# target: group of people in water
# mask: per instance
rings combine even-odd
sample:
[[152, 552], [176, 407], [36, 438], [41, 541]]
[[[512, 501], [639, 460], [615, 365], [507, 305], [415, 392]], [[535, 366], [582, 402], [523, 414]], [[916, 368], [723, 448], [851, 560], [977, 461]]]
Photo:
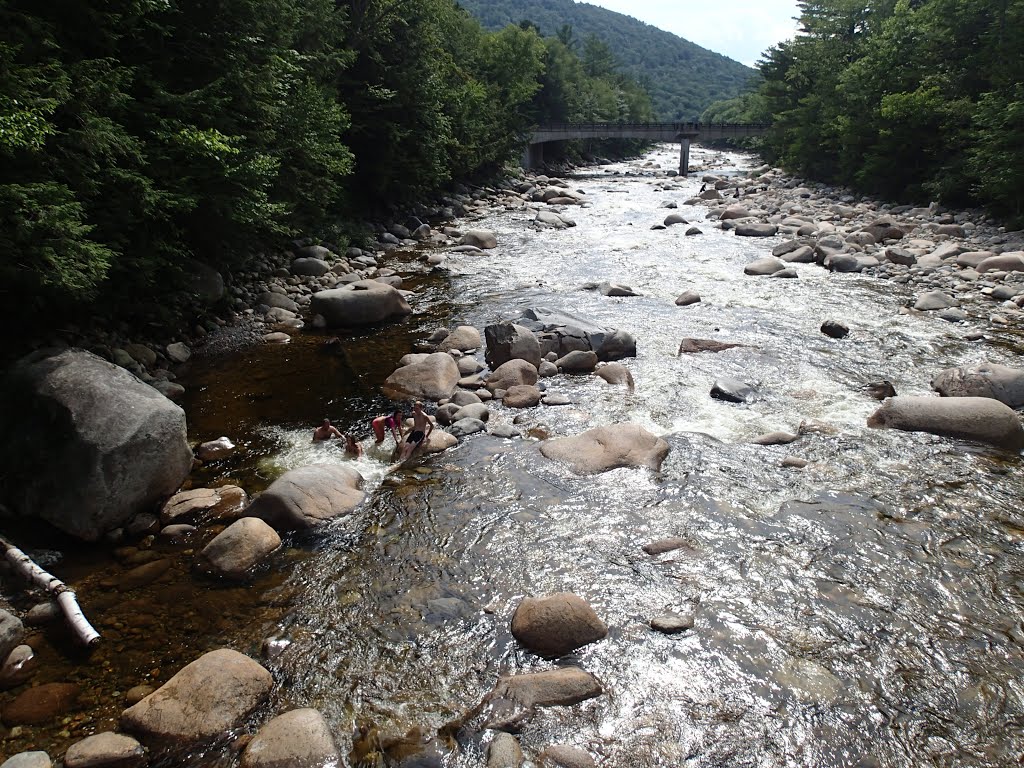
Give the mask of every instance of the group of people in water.
[[[416, 401], [413, 407], [413, 424], [407, 435], [404, 430], [405, 413], [400, 409], [396, 409], [393, 413], [377, 416], [370, 422], [375, 439], [375, 445], [384, 443], [388, 430], [394, 438], [396, 446], [396, 459], [399, 464], [408, 460], [429, 436], [435, 426], [424, 411], [422, 402]], [[332, 425], [329, 419], [325, 418], [320, 426], [313, 431], [312, 442], [326, 441], [335, 438], [345, 441], [345, 455], [358, 458], [363, 455], [363, 448], [352, 434], [345, 434]]]

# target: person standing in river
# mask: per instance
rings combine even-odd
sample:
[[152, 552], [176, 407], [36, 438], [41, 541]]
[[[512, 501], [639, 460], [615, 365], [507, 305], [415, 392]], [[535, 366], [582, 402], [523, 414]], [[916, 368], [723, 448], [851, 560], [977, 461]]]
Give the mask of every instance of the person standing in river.
[[414, 404], [413, 416], [414, 422], [412, 429], [401, 448], [398, 459], [399, 463], [408, 460], [415, 451], [429, 436], [433, 429], [433, 423], [424, 411], [422, 402], [418, 401]]
[[313, 433], [312, 441], [317, 442], [331, 439], [335, 437], [340, 439], [344, 437], [341, 432], [330, 423], [329, 419], [325, 418], [320, 426], [315, 429]]
[[372, 419], [371, 426], [375, 436], [375, 443], [379, 445], [385, 440], [385, 428], [390, 429], [397, 446], [401, 445], [404, 435], [402, 431], [402, 423], [404, 419], [404, 414], [401, 409], [397, 409], [390, 415], [382, 415]]

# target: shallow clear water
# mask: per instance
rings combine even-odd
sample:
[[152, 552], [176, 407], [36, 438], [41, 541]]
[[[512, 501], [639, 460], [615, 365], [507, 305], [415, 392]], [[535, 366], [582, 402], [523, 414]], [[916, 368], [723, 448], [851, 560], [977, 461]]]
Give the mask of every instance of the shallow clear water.
[[[551, 742], [584, 746], [613, 766], [998, 766], [1024, 759], [1022, 487], [1020, 457], [929, 435], [867, 429], [865, 421], [878, 405], [859, 388], [887, 377], [901, 394], [924, 394], [940, 368], [985, 359], [1012, 364], [1013, 345], [965, 342], [967, 332], [981, 328], [898, 312], [909, 296], [894, 283], [797, 264], [797, 280], [744, 277], [742, 267], [781, 240], [737, 238], [704, 222], [705, 208], [681, 205], [700, 187], [699, 175], [678, 182], [652, 176], [648, 160], [672, 169], [676, 152], [667, 146], [641, 162], [596, 169], [572, 179], [591, 205], [566, 211], [579, 225], [561, 232], [533, 230], [530, 212], [504, 213], [473, 224], [497, 231], [500, 247], [483, 255], [452, 254], [441, 272], [413, 275], [415, 316], [398, 327], [344, 338], [346, 358], [324, 356], [317, 335], [245, 353], [195, 371], [188, 409], [194, 439], [229, 435], [246, 449], [236, 458], [203, 471], [196, 482], [234, 481], [256, 491], [290, 466], [345, 459], [331, 446], [311, 446], [308, 433], [326, 414], [342, 428], [368, 433], [368, 420], [388, 407], [376, 390], [403, 354], [438, 325], [487, 325], [539, 305], [634, 334], [639, 357], [626, 361], [637, 383], [634, 395], [593, 377], [557, 377], [546, 382], [574, 404], [533, 409], [521, 426], [554, 435], [573, 434], [595, 425], [629, 420], [665, 437], [673, 448], [661, 472], [624, 469], [582, 478], [540, 456], [536, 439], [505, 441], [480, 434], [410, 470], [384, 478], [387, 456], [376, 454], [356, 462], [372, 495], [357, 515], [294, 543], [283, 581], [262, 587], [260, 608], [233, 645], [255, 653], [262, 634], [281, 634], [292, 642], [270, 665], [282, 683], [273, 706], [314, 706], [324, 711], [344, 751], [356, 729], [397, 737], [415, 728], [429, 736], [473, 707], [501, 675], [576, 662], [602, 680], [606, 695], [574, 707], [541, 710], [519, 737], [530, 755]], [[546, 662], [517, 647], [508, 624], [521, 596], [572, 590], [589, 601], [610, 627], [608, 638], [558, 662]], [[709, 398], [710, 385], [723, 374], [757, 385], [754, 402], [737, 406]], [[648, 620], [667, 611], [694, 611], [696, 626], [680, 636], [650, 631]], [[681, 337], [714, 338], [746, 345], [717, 354], [676, 355]], [[469, 737], [445, 758], [450, 765], [482, 766], [487, 735]], [[795, 432], [802, 421], [815, 427], [790, 446], [761, 447], [746, 441], [774, 429]], [[611, 299], [580, 287], [603, 279], [629, 284], [643, 296]], [[644, 554], [642, 544], [666, 536], [684, 536], [692, 546], [657, 558]], [[651, 231], [667, 215], [666, 199], [704, 233], [685, 237], [686, 225]], [[837, 342], [817, 330], [826, 317], [847, 322], [852, 334]], [[694, 161], [744, 163], [743, 157], [696, 151]], [[699, 291], [703, 302], [683, 309], [672, 301], [685, 289]], [[781, 468], [787, 454], [812, 462], [803, 470]], [[496, 406], [491, 421], [510, 421], [518, 413]]]

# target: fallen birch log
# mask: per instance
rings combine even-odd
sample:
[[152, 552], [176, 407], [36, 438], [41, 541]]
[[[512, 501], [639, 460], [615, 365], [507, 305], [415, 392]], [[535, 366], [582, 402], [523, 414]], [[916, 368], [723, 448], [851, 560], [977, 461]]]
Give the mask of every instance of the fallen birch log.
[[44, 590], [56, 600], [74, 633], [85, 646], [92, 646], [99, 642], [101, 637], [84, 615], [77, 601], [74, 591], [61, 581], [38, 566], [31, 558], [5, 538], [0, 536], [0, 544], [4, 547], [6, 560], [11, 564], [14, 570], [35, 586]]

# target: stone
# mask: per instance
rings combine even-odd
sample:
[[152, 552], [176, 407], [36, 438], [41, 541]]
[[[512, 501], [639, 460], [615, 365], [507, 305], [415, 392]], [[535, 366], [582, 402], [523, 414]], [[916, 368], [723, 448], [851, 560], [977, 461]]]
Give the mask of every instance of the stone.
[[167, 525], [174, 523], [192, 523], [202, 519], [205, 513], [218, 504], [221, 498], [217, 488], [200, 488], [180, 492], [171, 497], [162, 507], [160, 515], [160, 523]]
[[[43, 626], [54, 622], [63, 616], [62, 610], [56, 601], [51, 600], [36, 604], [25, 615], [24, 623], [30, 626]], [[2, 636], [2, 631], [0, 631], [0, 636]]]
[[885, 256], [888, 261], [897, 265], [912, 266], [917, 263], [917, 255], [905, 249], [897, 247], [891, 247], [885, 249]]
[[20, 438], [0, 450], [5, 471], [0, 491], [14, 514], [40, 518], [68, 533], [88, 541], [98, 541], [105, 532], [122, 526], [136, 513], [147, 510], [176, 491], [191, 470], [192, 461], [182, 409], [126, 371], [86, 351], [71, 349], [50, 357], [31, 355], [18, 362], [3, 381], [0, 403], [0, 426]]
[[745, 403], [753, 394], [753, 388], [749, 385], [742, 381], [731, 377], [721, 377], [713, 384], [710, 394], [712, 398], [734, 403]]
[[692, 546], [688, 540], [680, 537], [670, 537], [650, 542], [642, 547], [643, 551], [648, 554], [654, 556], [660, 555], [680, 549], [692, 549]]
[[270, 291], [260, 294], [255, 301], [256, 305], [263, 305], [272, 308], [276, 307], [287, 310], [294, 313], [299, 311], [299, 308], [295, 301], [291, 300], [285, 295]]
[[807, 460], [794, 456], [786, 456], [781, 463], [780, 466], [784, 468], [792, 468], [801, 469], [806, 467], [810, 464]]
[[849, 333], [849, 327], [840, 321], [832, 320], [825, 320], [822, 324], [820, 328], [821, 333], [832, 338], [838, 339], [846, 337]]
[[321, 291], [312, 295], [310, 312], [323, 316], [329, 328], [344, 327], [358, 327], [379, 324], [390, 320], [399, 319], [411, 314], [412, 310], [401, 291], [378, 280], [359, 280], [337, 288]]
[[[490, 412], [486, 404], [482, 403], [478, 398], [474, 402], [470, 402], [462, 406], [453, 414], [452, 419], [453, 423], [461, 419], [468, 418], [476, 419], [485, 422], [489, 420], [490, 416]], [[465, 393], [471, 396], [472, 393]]]
[[896, 391], [892, 383], [886, 380], [875, 382], [871, 382], [863, 386], [863, 391], [869, 396], [877, 400], [883, 400], [887, 398], [896, 396]]
[[685, 232], [685, 236], [692, 236], [699, 235], [703, 234], [702, 230], [697, 227], [693, 226], [688, 228]]
[[1017, 253], [1011, 252], [992, 256], [983, 260], [975, 267], [976, 271], [982, 274], [992, 271], [1003, 271], [1008, 272], [1019, 271], [1024, 272], [1024, 253]]
[[440, 453], [458, 444], [458, 439], [453, 435], [443, 430], [437, 429], [433, 429], [430, 433], [420, 447], [417, 452], [421, 454], [429, 454]]
[[365, 495], [361, 488], [363, 479], [355, 469], [344, 465], [313, 465], [290, 470], [275, 481], [246, 508], [244, 516], [260, 518], [278, 530], [297, 530], [308, 529], [349, 514], [363, 501]]
[[273, 333], [264, 334], [262, 338], [264, 342], [272, 344], [286, 344], [291, 342], [291, 336], [283, 332], [271, 332]]
[[579, 648], [607, 637], [608, 628], [588, 603], [575, 594], [563, 592], [539, 598], [524, 598], [517, 607], [511, 622], [511, 632], [520, 643], [533, 652], [546, 658], [557, 658]]
[[448, 429], [449, 433], [457, 438], [461, 438], [484, 431], [487, 425], [480, 419], [470, 417], [466, 417], [454, 421]]
[[526, 361], [535, 367], [539, 367], [541, 360], [541, 354], [539, 342], [533, 331], [523, 326], [508, 322], [485, 326], [486, 349], [485, 358], [492, 371], [511, 360], [517, 359]]
[[785, 263], [778, 259], [773, 257], [764, 257], [755, 260], [747, 264], [744, 268], [744, 274], [751, 276], [765, 276], [773, 274], [786, 268]]
[[794, 434], [782, 431], [776, 431], [760, 435], [750, 440], [750, 444], [763, 445], [782, 445], [794, 442], [799, 438], [799, 434]]
[[3, 708], [2, 719], [6, 726], [29, 725], [43, 725], [50, 724], [57, 718], [70, 712], [74, 709], [80, 693], [79, 685], [71, 683], [45, 683], [38, 686], [28, 688], [23, 691], [12, 701]]
[[737, 224], [734, 231], [737, 236], [746, 237], [770, 237], [778, 234], [778, 228], [775, 224], [761, 223], [742, 223]]
[[737, 343], [721, 342], [715, 340], [695, 338], [683, 338], [680, 343], [677, 353], [677, 355], [703, 353], [703, 352], [716, 353], [730, 349], [745, 346]]
[[523, 408], [532, 407], [538, 405], [541, 399], [542, 393], [536, 386], [529, 384], [509, 386], [502, 400], [503, 404], [511, 408]]
[[1024, 408], [1024, 370], [987, 362], [974, 365], [944, 369], [931, 380], [931, 387], [944, 397], [982, 397], [995, 399], [1014, 409]]
[[950, 295], [941, 291], [936, 290], [921, 294], [915, 299], [914, 309], [921, 311], [928, 311], [939, 310], [948, 308], [958, 306], [957, 300]]
[[187, 345], [181, 342], [178, 342], [167, 345], [166, 349], [166, 353], [169, 359], [175, 363], [182, 364], [188, 361], [191, 356], [191, 350]]
[[125, 345], [124, 349], [136, 362], [148, 368], [154, 367], [157, 362], [157, 356], [155, 352], [147, 346], [136, 343], [130, 343]]
[[617, 385], [625, 385], [630, 392], [634, 391], [635, 385], [633, 377], [629, 369], [619, 363], [606, 363], [595, 369], [595, 374], [600, 378], [610, 384]]
[[668, 214], [663, 223], [666, 228], [677, 224], [688, 224], [689, 222], [679, 213]]
[[169, 559], [164, 558], [143, 564], [126, 572], [119, 576], [116, 582], [116, 586], [119, 591], [129, 591], [147, 586], [155, 582], [170, 570], [173, 562]]
[[461, 378], [457, 363], [448, 353], [438, 352], [427, 355], [422, 360], [398, 368], [388, 377], [382, 388], [383, 393], [394, 400], [410, 399], [415, 400], [440, 400], [448, 398], [453, 394]]
[[751, 213], [747, 208], [739, 204], [731, 204], [724, 209], [720, 216], [720, 220], [740, 219], [751, 218]]
[[495, 369], [487, 378], [487, 389], [493, 392], [500, 389], [505, 390], [517, 385], [536, 385], [538, 378], [538, 372], [535, 366], [523, 359], [512, 359]]
[[190, 524], [174, 524], [163, 527], [158, 533], [163, 538], [173, 540], [178, 540], [183, 539], [195, 533], [199, 529], [195, 526]]
[[52, 768], [52, 762], [46, 752], [40, 751], [32, 751], [18, 753], [12, 756], [0, 764], [0, 768]]
[[543, 749], [539, 757], [540, 765], [546, 768], [597, 768], [597, 764], [591, 755], [583, 749], [566, 745], [549, 745]]
[[327, 260], [311, 257], [301, 257], [294, 260], [291, 265], [291, 273], [294, 275], [303, 276], [320, 277], [328, 273], [331, 268]]
[[545, 393], [540, 401], [547, 406], [561, 406], [572, 405], [573, 401], [566, 395], [559, 393]]
[[632, 335], [624, 331], [616, 330], [607, 334], [596, 350], [597, 355], [599, 360], [607, 362], [636, 356], [636, 342]]
[[460, 240], [460, 245], [468, 245], [483, 249], [492, 249], [497, 247], [497, 238], [493, 232], [485, 230], [469, 230], [464, 233]]
[[667, 614], [651, 619], [650, 624], [651, 628], [664, 634], [676, 634], [687, 631], [694, 626], [694, 617], [690, 615]]
[[897, 396], [885, 400], [882, 406], [868, 418], [868, 427], [884, 427], [907, 431], [920, 431], [942, 436], [976, 441], [1015, 451], [1024, 448], [1024, 430], [1015, 412], [1006, 405], [994, 399], [982, 397], [927, 397]]
[[574, 350], [555, 361], [556, 367], [565, 373], [588, 373], [593, 372], [599, 361], [596, 353], [591, 351], [586, 351]]
[[22, 644], [17, 646], [4, 657], [0, 670], [0, 690], [5, 690], [19, 686], [31, 679], [38, 667], [38, 660], [30, 646]]
[[139, 685], [131, 687], [125, 694], [125, 701], [128, 706], [132, 706], [140, 701], [155, 691], [156, 689], [149, 685]]
[[781, 256], [782, 260], [787, 263], [814, 263], [816, 260], [814, 249], [809, 246], [805, 245], [792, 251], [788, 252]]
[[205, 654], [182, 669], [156, 691], [122, 713], [120, 719], [120, 728], [134, 735], [148, 747], [166, 749], [197, 745], [222, 736], [228, 731], [238, 726], [269, 697], [274, 684], [271, 674], [259, 664], [246, 656], [230, 649], [219, 649]]
[[5, 659], [15, 648], [21, 644], [25, 634], [23, 622], [17, 617], [4, 609], [0, 608], [0, 659]]
[[199, 445], [196, 451], [196, 456], [203, 461], [213, 461], [227, 456], [232, 454], [236, 447], [227, 436], [221, 436], [215, 440], [207, 441]]
[[601, 294], [608, 297], [636, 297], [641, 295], [628, 286], [617, 283], [605, 281], [598, 285], [598, 289]]
[[823, 261], [823, 266], [830, 271], [842, 273], [852, 273], [861, 271], [862, 266], [856, 255], [848, 253], [831, 253], [826, 256]]
[[701, 298], [699, 294], [693, 291], [685, 291], [676, 298], [674, 303], [678, 306], [688, 306], [700, 302]]
[[261, 727], [245, 748], [241, 757], [240, 768], [333, 768], [341, 764], [341, 758], [329, 727], [320, 712], [309, 707], [290, 711], [275, 717]]
[[473, 357], [467, 355], [457, 359], [457, 366], [461, 376], [470, 376], [482, 370], [484, 366], [477, 360]]
[[521, 768], [524, 758], [522, 750], [516, 738], [510, 734], [498, 731], [488, 746], [486, 768]]
[[230, 579], [241, 579], [281, 546], [281, 540], [277, 532], [261, 519], [253, 517], [243, 517], [230, 525], [206, 545], [199, 555], [199, 561], [204, 569], [218, 576]]
[[64, 758], [64, 768], [143, 768], [148, 763], [145, 749], [137, 740], [127, 735], [110, 732], [105, 732], [90, 736], [69, 747]]
[[537, 707], [568, 706], [597, 697], [603, 693], [602, 686], [592, 675], [576, 667], [563, 667], [555, 670], [499, 677], [495, 687], [484, 700], [491, 710], [485, 727], [504, 730], [518, 730], [521, 725], [530, 718]]
[[669, 450], [669, 444], [636, 424], [621, 423], [594, 428], [576, 436], [547, 440], [540, 446], [540, 451], [546, 458], [567, 463], [578, 474], [594, 474], [621, 467], [646, 467], [658, 472]]
[[520, 430], [513, 426], [508, 424], [497, 424], [489, 427], [488, 432], [492, 436], [504, 439], [511, 439], [522, 436]]
[[438, 351], [442, 352], [446, 352], [453, 349], [466, 352], [478, 349], [482, 346], [482, 341], [480, 333], [477, 329], [471, 326], [457, 326], [438, 346]]

